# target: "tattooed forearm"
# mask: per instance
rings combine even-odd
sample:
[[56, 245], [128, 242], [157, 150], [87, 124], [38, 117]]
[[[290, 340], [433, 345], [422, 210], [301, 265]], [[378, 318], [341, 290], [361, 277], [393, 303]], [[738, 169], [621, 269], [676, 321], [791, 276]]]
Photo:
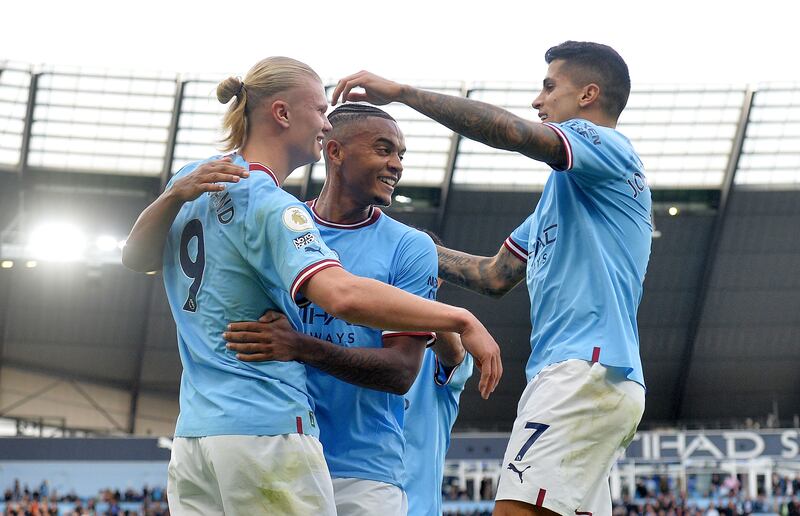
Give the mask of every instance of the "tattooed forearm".
[[410, 87], [404, 94], [402, 101], [411, 107], [462, 135], [493, 147], [521, 153], [536, 160], [555, 165], [562, 165], [565, 159], [565, 154], [562, 142], [552, 130], [540, 124], [523, 119], [506, 110], [486, 103], [465, 98], [440, 94]]
[[481, 294], [493, 297], [501, 297], [513, 288], [525, 276], [525, 264], [502, 248], [496, 256], [492, 257], [476, 256], [443, 247], [437, 246], [439, 269], [439, 276], [446, 281]]
[[351, 384], [401, 395], [406, 393], [413, 383], [419, 370], [419, 362], [416, 368], [392, 348], [347, 348], [308, 336], [305, 342], [300, 360], [307, 364], [330, 374]]
[[445, 281], [484, 295], [498, 297], [506, 292], [499, 291], [488, 270], [488, 266], [492, 258], [472, 255], [437, 246], [439, 269], [439, 276]]

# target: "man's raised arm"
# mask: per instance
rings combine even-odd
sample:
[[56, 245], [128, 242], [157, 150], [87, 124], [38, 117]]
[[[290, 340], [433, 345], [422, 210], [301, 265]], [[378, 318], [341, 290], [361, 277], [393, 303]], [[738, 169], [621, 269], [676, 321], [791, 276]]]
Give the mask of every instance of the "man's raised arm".
[[[395, 102], [403, 103], [456, 132], [466, 137], [496, 148], [517, 152], [534, 159], [559, 167], [566, 165], [566, 154], [562, 141], [553, 130], [540, 123], [526, 120], [496, 106], [475, 100], [432, 92], [393, 82], [365, 71], [340, 79], [332, 95], [332, 104], [336, 104], [341, 96], [342, 101], [367, 102], [379, 105]], [[350, 91], [357, 87], [364, 89], [364, 93]]]

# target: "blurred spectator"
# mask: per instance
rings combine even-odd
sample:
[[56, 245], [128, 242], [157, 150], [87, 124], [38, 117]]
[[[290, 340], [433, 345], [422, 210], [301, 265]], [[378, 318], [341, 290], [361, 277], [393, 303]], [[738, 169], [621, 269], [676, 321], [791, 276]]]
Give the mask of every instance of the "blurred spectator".
[[81, 499], [72, 491], [60, 498], [55, 490], [50, 488], [48, 480], [42, 481], [37, 490], [31, 492], [27, 485], [20, 485], [19, 480], [15, 480], [13, 485], [3, 490], [3, 516], [59, 516], [59, 503], [72, 505], [60, 513], [73, 516], [170, 516], [164, 495], [164, 490], [160, 487], [152, 488], [144, 487], [140, 493], [131, 488], [126, 489], [123, 502], [123, 495], [119, 489], [105, 489], [100, 491], [97, 497], [93, 497]]
[[[686, 479], [686, 491], [677, 491], [678, 485], [676, 480], [665, 475], [637, 478], [633, 496], [624, 491], [622, 500], [615, 501], [612, 516], [747, 516], [753, 514], [767, 514], [783, 516], [800, 516], [800, 490], [795, 491], [795, 483], [800, 484], [800, 476], [794, 477], [774, 476], [767, 479], [773, 485], [773, 496], [767, 498], [764, 487], [759, 488], [757, 497], [751, 499], [742, 491], [742, 478], [725, 474], [714, 474], [704, 478], [705, 483], [692, 476]], [[445, 507], [444, 516], [478, 516], [492, 513], [486, 507], [485, 501], [493, 500], [493, 484], [485, 479], [479, 485], [480, 502], [476, 503], [474, 510], [461, 510], [450, 511]], [[449, 477], [443, 487], [444, 499], [451, 501], [473, 500], [471, 491], [459, 485], [457, 478]]]
[[788, 516], [800, 516], [800, 501], [797, 495], [794, 495], [786, 504], [786, 511], [780, 514], [785, 514]]

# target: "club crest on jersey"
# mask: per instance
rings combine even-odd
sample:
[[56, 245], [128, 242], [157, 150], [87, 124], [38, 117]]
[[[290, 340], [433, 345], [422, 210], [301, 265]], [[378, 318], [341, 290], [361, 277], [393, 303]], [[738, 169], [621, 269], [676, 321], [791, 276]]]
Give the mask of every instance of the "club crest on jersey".
[[290, 230], [299, 232], [308, 230], [313, 228], [313, 224], [310, 217], [302, 208], [295, 206], [287, 208], [283, 213], [282, 219], [285, 226]]
[[293, 239], [294, 246], [298, 250], [316, 241], [315, 235], [311, 233], [307, 233], [304, 235]]

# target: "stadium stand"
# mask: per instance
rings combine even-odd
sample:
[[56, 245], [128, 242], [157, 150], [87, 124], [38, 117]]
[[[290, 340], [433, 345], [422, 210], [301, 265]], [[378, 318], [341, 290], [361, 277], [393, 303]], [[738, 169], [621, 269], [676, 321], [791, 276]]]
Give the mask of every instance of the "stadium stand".
[[[52, 437], [126, 435], [171, 435], [177, 410], [176, 398], [180, 372], [174, 329], [159, 276], [139, 276], [119, 266], [119, 246], [135, 218], [183, 163], [214, 153], [222, 107], [213, 97], [215, 80], [171, 74], [131, 74], [0, 62], [0, 249], [0, 435]], [[800, 326], [800, 244], [795, 235], [800, 213], [800, 84], [768, 84], [745, 87], [667, 86], [635, 88], [620, 125], [642, 155], [653, 191], [656, 232], [639, 317], [642, 355], [649, 395], [642, 430], [702, 429], [708, 435], [734, 430], [767, 434], [793, 431], [787, 442], [798, 443], [800, 399], [797, 388]], [[403, 106], [387, 107], [406, 134], [408, 151], [403, 179], [390, 212], [401, 221], [437, 231], [451, 247], [491, 255], [537, 201], [547, 170], [531, 161], [467, 141]], [[798, 452], [747, 458], [731, 457], [723, 443], [716, 446], [723, 456], [685, 462], [669, 457], [619, 462], [612, 486], [618, 496], [615, 514], [798, 514]], [[478, 313], [503, 347], [506, 373], [490, 401], [481, 401], [472, 380], [463, 395], [456, 432], [508, 432], [524, 381], [523, 366], [528, 354], [528, 301], [522, 288], [495, 302], [445, 285], [440, 298]], [[490, 510], [500, 457], [466, 441], [463, 450], [450, 456], [445, 486], [446, 514], [483, 514]], [[535, 85], [455, 82], [423, 86], [502, 105], [528, 118]], [[325, 170], [318, 164], [292, 174], [285, 187], [303, 199], [312, 198], [320, 189]], [[124, 499], [126, 486], [110, 486], [111, 497], [88, 492], [80, 502], [104, 512], [116, 498], [123, 510], [142, 510], [140, 501]], [[44, 500], [39, 480], [30, 480], [28, 500], [4, 474], [8, 458], [0, 456], [0, 488], [10, 490], [13, 504], [32, 503], [35, 489]]]

